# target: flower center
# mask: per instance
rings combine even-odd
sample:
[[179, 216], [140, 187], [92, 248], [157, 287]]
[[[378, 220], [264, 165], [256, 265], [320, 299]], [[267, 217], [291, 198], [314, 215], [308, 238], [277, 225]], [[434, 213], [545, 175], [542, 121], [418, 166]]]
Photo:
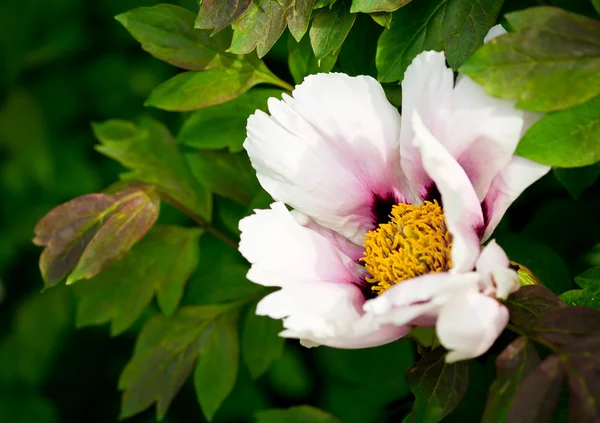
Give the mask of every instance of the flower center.
[[361, 259], [370, 275], [365, 281], [374, 284], [371, 289], [379, 295], [389, 288], [405, 280], [429, 273], [434, 273], [448, 270], [452, 266], [450, 253], [452, 244], [451, 236], [447, 228], [442, 209], [435, 200], [431, 202], [427, 201], [422, 205], [398, 204], [392, 207], [391, 220], [387, 223], [380, 224], [377, 228], [366, 233], [364, 240], [365, 254]]

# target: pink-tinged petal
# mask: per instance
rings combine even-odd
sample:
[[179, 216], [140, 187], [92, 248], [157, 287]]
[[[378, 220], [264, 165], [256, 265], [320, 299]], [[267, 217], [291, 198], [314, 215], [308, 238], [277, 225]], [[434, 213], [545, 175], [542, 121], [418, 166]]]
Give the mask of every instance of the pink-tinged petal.
[[[407, 68], [402, 83], [402, 107], [403, 119], [410, 119], [414, 111], [417, 111], [428, 128], [436, 127], [445, 122], [450, 109], [450, 103], [454, 81], [453, 72], [446, 67], [444, 53], [431, 51], [427, 51], [419, 54]], [[413, 143], [415, 132], [409, 121], [403, 120], [400, 138], [400, 151], [402, 167], [406, 175], [414, 186], [420, 198], [425, 198], [431, 185], [431, 179], [423, 167], [420, 154]]]
[[453, 237], [452, 254], [452, 272], [465, 272], [473, 269], [480, 252], [480, 235], [484, 227], [483, 217], [481, 207], [474, 189], [465, 171], [424, 125], [416, 109], [412, 116], [412, 123], [415, 134], [414, 142], [421, 155], [421, 159], [425, 170], [434, 182], [441, 195], [444, 213], [448, 228]]
[[486, 225], [485, 230], [482, 241], [484, 241], [489, 238], [509, 207], [524, 190], [536, 181], [542, 177], [550, 170], [549, 166], [543, 165], [521, 157], [514, 156], [507, 166], [498, 173], [493, 180], [487, 195], [482, 203]]
[[517, 272], [509, 268], [510, 262], [504, 250], [497, 244], [495, 240], [491, 240], [485, 247], [476, 264], [477, 272], [481, 275], [483, 284], [483, 290], [485, 294], [494, 295], [498, 298], [506, 298], [509, 294], [518, 290], [520, 286], [519, 278]]
[[458, 294], [444, 305], [440, 310], [436, 327], [437, 335], [442, 345], [450, 351], [445, 358], [448, 363], [478, 357], [489, 349], [506, 326], [509, 316], [508, 310], [496, 300], [474, 290], [468, 290]]
[[355, 244], [347, 238], [332, 230], [324, 227], [315, 222], [312, 218], [295, 210], [291, 210], [291, 214], [299, 224], [318, 233], [324, 237], [335, 246], [335, 247], [352, 260], [356, 262], [364, 255], [364, 246]]
[[362, 275], [361, 267], [354, 263], [331, 244], [327, 239], [315, 232], [298, 224], [283, 203], [273, 203], [269, 210], [256, 210], [255, 214], [241, 220], [239, 224], [241, 235], [239, 249], [241, 253], [252, 265], [247, 277], [251, 281], [266, 286], [285, 286], [291, 284], [322, 280], [333, 282], [351, 283]]
[[502, 26], [501, 24], [497, 24], [490, 29], [484, 39], [484, 43], [487, 43], [498, 36], [506, 34], [507, 32]]
[[307, 77], [293, 92], [293, 98], [284, 94], [282, 101], [270, 98], [269, 109], [271, 116], [258, 111], [248, 119], [247, 138], [244, 144], [261, 184], [275, 199], [286, 203], [315, 220], [318, 224], [341, 234], [357, 244], [362, 244], [364, 233], [374, 227], [375, 219], [373, 209], [375, 197], [393, 197], [393, 201], [409, 201], [412, 196], [400, 166], [399, 145], [400, 117], [397, 111], [387, 100], [380, 84], [370, 76], [352, 77], [342, 74], [320, 74]]
[[302, 346], [313, 347], [321, 345], [335, 348], [346, 349], [356, 349], [376, 347], [398, 340], [412, 330], [412, 326], [408, 325], [402, 327], [394, 325], [386, 325], [370, 331], [364, 334], [360, 333], [344, 337], [326, 338], [302, 338], [298, 333], [285, 331], [280, 334], [282, 336], [296, 338], [300, 337]]

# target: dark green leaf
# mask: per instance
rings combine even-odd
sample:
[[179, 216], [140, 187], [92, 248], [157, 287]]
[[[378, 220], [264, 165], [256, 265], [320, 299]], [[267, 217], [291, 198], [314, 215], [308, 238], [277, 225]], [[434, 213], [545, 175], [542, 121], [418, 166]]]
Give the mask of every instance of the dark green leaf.
[[351, 13], [356, 13], [360, 12], [363, 13], [386, 12], [392, 12], [406, 5], [413, 0], [352, 0]]
[[552, 418], [564, 380], [564, 364], [557, 355], [552, 355], [541, 364], [527, 376], [519, 388], [510, 407], [507, 423], [548, 423], [552, 422]]
[[319, 10], [315, 15], [309, 33], [311, 43], [316, 59], [320, 60], [331, 54], [336, 55], [347, 36], [356, 18], [356, 14], [350, 14], [350, 0], [339, 0], [330, 8], [324, 8]]
[[[529, 129], [521, 140], [516, 150], [516, 154], [544, 164], [562, 167], [578, 167], [590, 165], [600, 161], [600, 103], [600, 95], [584, 103], [567, 110], [560, 111], [546, 115]], [[597, 74], [600, 80], [600, 46], [599, 49], [599, 70]]]
[[570, 289], [572, 279], [565, 263], [560, 256], [545, 244], [543, 244], [525, 236], [513, 234], [507, 234], [498, 237], [498, 242], [506, 252], [510, 260], [514, 261], [526, 267], [548, 288], [558, 294]]
[[445, 51], [447, 61], [453, 69], [457, 69], [475, 49], [481, 45], [487, 32], [494, 24], [502, 4], [502, 0], [433, 0], [428, 2], [415, 1], [394, 12], [390, 28], [383, 31], [378, 43], [376, 61], [380, 81], [387, 82], [402, 80], [406, 68], [420, 52], [428, 50]]
[[440, 348], [431, 352], [425, 356], [410, 369], [406, 376], [411, 390], [415, 396], [415, 401], [412, 412], [412, 418], [414, 422], [425, 423], [433, 423], [438, 422], [455, 409], [466, 392], [469, 382], [469, 369], [467, 363], [463, 361], [450, 364], [445, 361], [446, 351]]
[[205, 186], [215, 193], [226, 198], [229, 198], [248, 207], [253, 197], [259, 192], [260, 187], [254, 171], [246, 154], [242, 152], [234, 154], [223, 151], [199, 151], [186, 154], [186, 158], [195, 177]]
[[[377, 45], [377, 41], [383, 29], [379, 27], [367, 15], [359, 14], [341, 49], [339, 56], [339, 66], [344, 73], [354, 76], [357, 75], [369, 75], [373, 77], [377, 77], [377, 70], [375, 64], [375, 57]], [[398, 84], [393, 85], [398, 89]]]
[[119, 259], [126, 253], [142, 238], [155, 222], [158, 216], [160, 202], [158, 197], [151, 187], [139, 187], [124, 190], [114, 195], [100, 194], [91, 194], [76, 198], [55, 208], [40, 220], [35, 228], [36, 236], [33, 241], [36, 245], [46, 246], [40, 258], [40, 267], [46, 288], [54, 286], [68, 275], [67, 284], [86, 278], [91, 278], [111, 263]]
[[253, 1], [251, 0], [239, 0], [235, 1], [227, 0], [201, 0], [198, 15], [195, 22], [195, 27], [202, 29], [213, 29], [217, 32], [228, 26], [245, 12]]
[[198, 399], [201, 405], [205, 417], [210, 421], [223, 402], [235, 385], [238, 369], [239, 353], [237, 313], [227, 313], [218, 317], [205, 331], [201, 339], [202, 345], [198, 362], [195, 369], [194, 382]]
[[266, 67], [262, 61], [236, 61], [231, 67], [220, 69], [211, 69], [203, 71], [192, 71], [179, 74], [155, 87], [145, 103], [146, 106], [151, 106], [170, 111], [191, 111], [219, 104], [235, 99], [257, 84], [266, 83], [287, 88], [287, 84], [280, 80]]
[[567, 168], [556, 168], [553, 170], [555, 176], [567, 189], [574, 199], [579, 199], [584, 191], [593, 185], [600, 175], [600, 163], [583, 167], [571, 169]]
[[[193, 13], [181, 7], [169, 4], [159, 4], [154, 6], [137, 8], [116, 16], [117, 20], [130, 32], [132, 36], [142, 44], [142, 48], [157, 58], [179, 67], [190, 70], [196, 70], [227, 67], [236, 58], [232, 55], [224, 54], [231, 40], [231, 33], [223, 32], [210, 38], [210, 31], [194, 29], [194, 23], [195, 17]], [[203, 1], [202, 6], [212, 3], [209, 1]]]
[[519, 337], [505, 348], [503, 352], [496, 359], [497, 378], [490, 387], [482, 423], [502, 423], [506, 422], [507, 417], [510, 405], [522, 381], [540, 362], [540, 358], [533, 345], [529, 339], [525, 337]]
[[288, 66], [296, 84], [300, 84], [307, 75], [331, 71], [337, 60], [337, 54], [331, 54], [319, 61], [315, 56], [310, 41], [309, 37], [304, 37], [298, 43], [290, 33], [288, 40]]
[[341, 423], [337, 418], [325, 412], [310, 406], [298, 406], [285, 409], [276, 409], [258, 412], [255, 416], [256, 423], [337, 423]]
[[226, 314], [235, 310], [230, 306], [213, 306], [192, 306], [180, 308], [172, 317], [156, 316], [145, 325], [137, 340], [134, 355], [125, 368], [119, 381], [119, 389], [123, 390], [121, 418], [127, 418], [144, 410], [156, 402], [156, 412], [159, 420], [163, 418], [173, 398], [187, 378], [199, 357], [203, 354], [213, 354], [205, 349], [213, 344], [207, 334], [214, 329], [216, 320]]
[[118, 120], [110, 120], [102, 123], [97, 123], [93, 125], [94, 132], [101, 145], [96, 147], [101, 153], [118, 161], [132, 171], [126, 177], [154, 184], [168, 200], [178, 207], [183, 207], [204, 220], [210, 220], [212, 211], [212, 200], [210, 192], [199, 184], [192, 175], [172, 136], [166, 127], [160, 123], [152, 120], [142, 120], [138, 126], [130, 122]]
[[23, 423], [56, 423], [60, 422], [58, 409], [51, 401], [39, 394], [13, 394], [9, 393], [4, 395], [0, 404], [0, 421], [6, 422]]
[[246, 126], [248, 117], [257, 110], [267, 111], [267, 100], [271, 97], [281, 98], [281, 90], [275, 89], [253, 89], [239, 97], [228, 102], [196, 111], [188, 117], [180, 130], [177, 139], [178, 143], [201, 149], [217, 149], [228, 148], [232, 152], [238, 152], [244, 149], [242, 145], [246, 137]]
[[600, 14], [600, 0], [591, 0], [593, 6], [598, 14]]
[[239, 19], [233, 23], [234, 35], [229, 51], [238, 54], [246, 54], [256, 49], [259, 57], [263, 57], [281, 36], [287, 25], [296, 40], [300, 40], [306, 32], [314, 2], [314, 0], [264, 0], [259, 3], [253, 2]]
[[600, 22], [556, 8], [543, 6], [506, 14], [509, 24], [516, 29], [516, 33], [504, 35], [495, 39], [474, 53], [460, 70], [480, 83], [489, 94], [506, 99], [517, 100], [517, 106], [523, 109], [544, 112], [569, 108], [586, 101], [600, 94]]
[[241, 340], [242, 346], [242, 356], [253, 378], [257, 378], [263, 374], [269, 367], [273, 361], [277, 359], [282, 355], [285, 339], [277, 335], [283, 330], [281, 321], [264, 316], [260, 316], [256, 315], [256, 308], [252, 307], [247, 314]]
[[537, 317], [543, 314], [566, 306], [552, 291], [540, 285], [528, 285], [520, 288], [517, 292], [510, 295], [507, 300], [506, 304], [510, 312], [510, 318], [512, 323], [517, 327], [529, 332]]
[[582, 288], [596, 289], [600, 289], [600, 266], [594, 267], [587, 270], [581, 274], [575, 277], [575, 282]]
[[165, 315], [173, 315], [183, 295], [185, 284], [198, 263], [198, 239], [201, 234], [200, 229], [189, 229], [173, 226], [156, 226], [121, 260], [115, 263], [93, 278], [75, 286], [75, 291], [79, 298], [77, 309], [77, 326], [84, 326], [111, 322], [111, 333], [114, 337], [129, 328], [141, 314], [156, 293], [159, 306]]

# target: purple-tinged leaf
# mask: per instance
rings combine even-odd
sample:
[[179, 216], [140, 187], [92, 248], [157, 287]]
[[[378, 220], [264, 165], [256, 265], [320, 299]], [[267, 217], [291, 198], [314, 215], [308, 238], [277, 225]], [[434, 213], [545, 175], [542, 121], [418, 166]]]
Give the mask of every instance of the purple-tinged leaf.
[[510, 407], [508, 415], [507, 423], [551, 423], [552, 419], [563, 384], [565, 367], [559, 356], [553, 354], [528, 375], [519, 388]]
[[529, 339], [525, 337], [519, 337], [505, 348], [505, 349], [496, 359], [497, 378], [490, 387], [485, 411], [482, 419], [482, 423], [502, 423], [506, 422], [510, 405], [522, 381], [540, 362], [540, 358], [535, 348]]
[[570, 393], [569, 403], [570, 421], [580, 423], [597, 423], [600, 419], [600, 352], [597, 348], [591, 357], [580, 355], [569, 357], [569, 362], [567, 370]]
[[528, 285], [522, 287], [508, 298], [506, 304], [510, 312], [510, 317], [511, 321], [515, 326], [528, 332], [531, 330], [531, 326], [537, 317], [549, 311], [566, 307], [566, 304], [559, 299], [552, 291], [540, 285]]
[[562, 350], [567, 350], [585, 338], [592, 335], [600, 335], [600, 311], [591, 308], [583, 307], [566, 307], [546, 313], [538, 318], [532, 325], [532, 329], [536, 337]]
[[218, 32], [229, 25], [244, 13], [248, 8], [253, 0], [201, 0], [199, 10], [195, 23], [195, 28], [206, 29], [214, 29], [215, 32]]
[[415, 401], [412, 412], [413, 421], [421, 423], [437, 423], [454, 410], [460, 402], [467, 390], [469, 382], [469, 367], [465, 361], [454, 363], [446, 363], [445, 358], [446, 351], [440, 348], [426, 355], [408, 371], [406, 378], [411, 390], [415, 396]]
[[150, 186], [126, 189], [114, 195], [102, 194], [91, 194], [76, 198], [55, 208], [40, 220], [34, 230], [36, 235], [33, 241], [36, 245], [46, 247], [40, 256], [40, 267], [46, 287], [53, 287], [69, 275], [67, 283], [71, 283], [83, 278], [91, 278], [111, 263], [118, 260], [138, 242], [154, 224], [158, 216], [159, 208], [159, 197]]

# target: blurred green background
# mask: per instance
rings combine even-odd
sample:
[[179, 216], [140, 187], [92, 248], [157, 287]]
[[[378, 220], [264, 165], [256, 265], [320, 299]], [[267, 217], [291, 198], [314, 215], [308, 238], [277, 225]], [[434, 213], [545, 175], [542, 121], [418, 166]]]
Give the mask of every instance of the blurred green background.
[[[38, 269], [39, 250], [31, 244], [33, 226], [39, 218], [56, 205], [80, 195], [101, 190], [119, 178], [120, 166], [94, 151], [90, 122], [114, 118], [135, 120], [142, 115], [153, 115], [172, 127], [179, 125], [182, 116], [142, 107], [143, 102], [154, 86], [176, 73], [176, 69], [147, 55], [113, 17], [132, 8], [159, 3], [148, 0], [110, 0], [86, 2], [82, 0], [7, 0], [0, 7], [0, 423], [104, 423], [118, 420], [120, 395], [117, 389], [118, 376], [130, 357], [139, 325], [120, 337], [111, 338], [107, 326], [78, 329], [74, 327], [74, 299], [68, 287], [60, 286], [40, 295], [42, 284]], [[307, 403], [319, 406], [347, 422], [401, 421], [413, 403], [403, 376], [415, 357], [411, 342], [403, 342], [376, 349], [359, 351], [340, 351], [324, 348], [306, 350], [289, 341], [282, 356], [255, 385], [243, 366], [234, 392], [216, 416], [216, 421], [250, 421], [255, 410]], [[572, 276], [593, 264], [600, 265], [600, 254], [592, 251], [600, 239], [600, 186], [589, 187], [578, 201], [574, 199], [552, 174], [537, 184], [513, 209], [499, 230], [498, 238], [513, 259], [527, 265], [558, 293], [572, 288]], [[450, 418], [458, 422], [484, 407], [487, 386], [494, 376], [493, 357], [472, 362], [472, 381], [467, 398]], [[191, 386], [186, 386], [176, 398], [165, 420], [169, 422], [204, 421]], [[285, 35], [265, 60], [270, 68], [290, 82]], [[576, 192], [598, 175], [598, 166], [562, 172], [560, 176]], [[154, 422], [152, 409], [126, 422]], [[194, 10], [195, 0], [174, 2]], [[363, 19], [362, 24], [377, 28], [372, 22]]]

